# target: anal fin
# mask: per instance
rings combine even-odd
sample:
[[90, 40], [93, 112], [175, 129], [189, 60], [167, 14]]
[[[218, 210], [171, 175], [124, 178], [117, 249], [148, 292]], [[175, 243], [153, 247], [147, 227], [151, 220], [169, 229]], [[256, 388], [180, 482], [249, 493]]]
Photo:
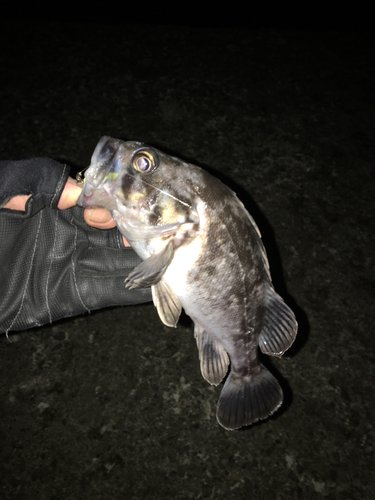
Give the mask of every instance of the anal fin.
[[297, 333], [298, 325], [294, 314], [284, 301], [275, 291], [271, 285], [267, 285], [265, 297], [265, 313], [263, 326], [259, 338], [259, 347], [264, 354], [276, 356], [282, 356], [287, 349], [291, 346], [295, 339]]
[[213, 335], [206, 331], [199, 325], [195, 325], [194, 335], [196, 339], [199, 355], [201, 372], [204, 379], [213, 385], [218, 385], [226, 375], [229, 363], [229, 357], [221, 342], [214, 337]]
[[151, 287], [152, 296], [154, 305], [157, 309], [159, 316], [162, 322], [166, 325], [172, 327], [176, 327], [179, 318], [181, 313], [182, 307], [179, 299], [169, 286], [162, 280], [156, 284]]

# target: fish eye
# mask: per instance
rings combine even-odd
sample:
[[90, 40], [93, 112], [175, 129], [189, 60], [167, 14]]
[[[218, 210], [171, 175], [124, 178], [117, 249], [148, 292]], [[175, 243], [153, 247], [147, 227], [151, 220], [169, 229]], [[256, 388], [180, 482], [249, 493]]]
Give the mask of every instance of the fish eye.
[[132, 165], [135, 170], [142, 173], [146, 173], [151, 172], [158, 167], [159, 161], [157, 156], [155, 152], [151, 152], [150, 150], [140, 150], [135, 153], [132, 159]]

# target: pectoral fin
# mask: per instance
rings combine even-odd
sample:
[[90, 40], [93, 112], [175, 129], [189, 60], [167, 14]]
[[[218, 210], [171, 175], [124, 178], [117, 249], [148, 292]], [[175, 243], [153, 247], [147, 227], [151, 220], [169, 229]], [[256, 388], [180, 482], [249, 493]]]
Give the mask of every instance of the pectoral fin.
[[171, 261], [173, 256], [173, 243], [171, 240], [169, 243], [161, 252], [153, 254], [134, 269], [125, 279], [126, 287], [130, 289], [139, 288], [146, 288], [156, 284], [160, 279], [165, 270]]
[[204, 379], [213, 385], [218, 385], [226, 375], [229, 363], [229, 357], [221, 342], [208, 332], [204, 330], [201, 326], [195, 325], [194, 334], [196, 339], [199, 355], [201, 372]]
[[265, 314], [263, 327], [259, 339], [259, 347], [264, 354], [276, 356], [282, 356], [287, 349], [291, 346], [295, 339], [297, 333], [298, 325], [294, 314], [284, 301], [275, 291], [272, 286], [268, 286], [266, 291], [265, 302]]
[[152, 295], [154, 304], [157, 309], [159, 316], [162, 322], [166, 325], [172, 327], [176, 327], [179, 318], [181, 313], [182, 307], [179, 299], [176, 295], [171, 289], [165, 282], [161, 280], [155, 285], [151, 286]]

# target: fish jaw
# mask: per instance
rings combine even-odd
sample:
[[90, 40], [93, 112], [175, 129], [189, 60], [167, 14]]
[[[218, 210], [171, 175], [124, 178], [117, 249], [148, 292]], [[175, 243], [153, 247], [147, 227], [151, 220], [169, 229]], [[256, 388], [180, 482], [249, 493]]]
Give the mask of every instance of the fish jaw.
[[91, 185], [89, 183], [85, 183], [84, 187], [77, 201], [77, 205], [85, 208], [94, 206], [108, 209], [110, 211], [116, 208], [117, 204], [116, 201], [104, 187], [99, 188], [95, 188]]

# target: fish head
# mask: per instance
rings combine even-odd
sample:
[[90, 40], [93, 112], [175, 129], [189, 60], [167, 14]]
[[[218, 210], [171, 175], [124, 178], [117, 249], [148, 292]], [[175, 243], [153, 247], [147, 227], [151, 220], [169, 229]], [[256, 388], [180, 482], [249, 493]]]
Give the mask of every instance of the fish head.
[[185, 182], [185, 173], [189, 169], [189, 165], [178, 159], [165, 154], [158, 150], [140, 142], [131, 141], [125, 142], [105, 136], [100, 139], [93, 153], [90, 166], [86, 172], [84, 186], [77, 204], [84, 207], [93, 206], [106, 208], [111, 212], [118, 227], [131, 244], [136, 240], [144, 240], [154, 238], [164, 238], [177, 230], [181, 225], [196, 224], [200, 221], [195, 208], [195, 193]]

